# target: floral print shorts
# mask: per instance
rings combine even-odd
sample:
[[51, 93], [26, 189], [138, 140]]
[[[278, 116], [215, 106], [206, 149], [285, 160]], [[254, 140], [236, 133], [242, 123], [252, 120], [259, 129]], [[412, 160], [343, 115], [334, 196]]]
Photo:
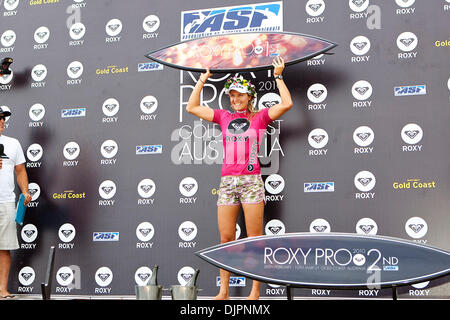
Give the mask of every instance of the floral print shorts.
[[255, 204], [264, 201], [265, 190], [264, 187], [264, 183], [260, 175], [241, 175], [239, 176], [223, 176], [221, 179], [220, 186], [218, 192], [218, 198], [217, 205], [228, 205], [251, 204]]

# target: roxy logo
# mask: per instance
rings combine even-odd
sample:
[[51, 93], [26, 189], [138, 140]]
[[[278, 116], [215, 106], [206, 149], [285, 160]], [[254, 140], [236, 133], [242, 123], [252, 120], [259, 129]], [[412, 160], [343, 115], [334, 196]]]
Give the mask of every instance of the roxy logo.
[[105, 100], [102, 106], [102, 110], [105, 116], [110, 117], [111, 117], [115, 116], [118, 112], [120, 107], [119, 103], [116, 99], [112, 98], [109, 98]]
[[118, 19], [112, 19], [108, 21], [105, 27], [105, 30], [108, 36], [109, 35], [111, 37], [115, 37], [119, 35], [121, 33], [122, 29], [122, 22]]
[[[363, 80], [358, 80], [360, 81], [355, 82], [352, 87], [352, 94], [354, 98], [360, 101], [368, 100], [371, 96], [373, 91], [372, 85], [367, 81]], [[370, 106], [371, 103], [364, 104], [356, 102], [357, 103], [353, 103], [353, 107]]]
[[426, 234], [428, 230], [428, 226], [426, 222], [423, 218], [419, 217], [413, 217], [409, 219], [408, 219], [405, 224], [405, 230], [408, 235], [412, 238], [416, 239], [420, 239], [424, 237]]
[[29, 243], [34, 242], [36, 239], [38, 235], [38, 230], [35, 225], [32, 224], [28, 224], [24, 226], [21, 231], [21, 237], [24, 242]]
[[327, 90], [325, 86], [319, 83], [317, 83], [310, 86], [307, 91], [307, 96], [310, 101], [317, 104], [322, 102], [326, 99], [327, 95]]
[[233, 6], [218, 8], [197, 10], [187, 11], [182, 13], [181, 32], [183, 40], [191, 39], [212, 34], [224, 34], [228, 33], [258, 31], [260, 32], [269, 31], [278, 31], [282, 30], [282, 1], [276, 2], [244, 5], [242, 6]]
[[35, 143], [35, 144], [30, 145], [27, 150], [27, 158], [31, 161], [35, 162], [41, 159], [41, 158], [43, 154], [43, 149], [40, 144]]
[[44, 26], [41, 26], [35, 30], [34, 37], [34, 39], [37, 44], [38, 45], [34, 45], [34, 49], [39, 49], [48, 47], [46, 46], [48, 45], [44, 43], [49, 39], [50, 33], [50, 32], [48, 28]]
[[[409, 123], [402, 128], [401, 133], [402, 140], [406, 143], [410, 145], [414, 145], [420, 142], [423, 136], [423, 132], [422, 128], [418, 125], [414, 123]], [[421, 145], [419, 149], [419, 147], [415, 148], [420, 151], [421, 149]], [[404, 147], [402, 151], [406, 151]], [[410, 151], [414, 151], [416, 150], [412, 150]]]
[[70, 63], [67, 68], [67, 75], [72, 79], [78, 79], [83, 73], [83, 65], [81, 62], [77, 61], [74, 61]]
[[185, 266], [180, 269], [177, 275], [177, 279], [180, 285], [185, 286], [186, 286], [193, 277], [195, 273], [195, 271], [192, 267], [188, 266]]
[[0, 76], [0, 90], [6, 90], [11, 88], [11, 84], [9, 84], [13, 78], [14, 74], [14, 73], [11, 69], [11, 74], [4, 75]]
[[37, 103], [37, 104], [32, 105], [29, 110], [29, 116], [32, 121], [38, 121], [42, 120], [45, 114], [45, 107], [41, 104]]
[[280, 194], [284, 189], [285, 185], [285, 183], [284, 179], [281, 175], [275, 174], [271, 174], [273, 175], [268, 176], [265, 181], [265, 190], [271, 194], [276, 195]]
[[307, 14], [313, 17], [315, 17], [319, 16], [324, 13], [325, 7], [325, 2], [322, 0], [310, 0], [306, 3], [305, 8]]
[[[86, 28], [84, 24], [80, 22], [77, 22], [70, 27], [69, 32], [70, 38], [77, 41], [83, 38], [85, 34], [86, 30]], [[77, 42], [74, 41], [73, 40], [72, 45], [77, 44], [81, 44], [81, 42]]]
[[369, 4], [369, 0], [349, 0], [349, 6], [352, 11], [357, 12], [362, 12], [366, 10], [368, 8]]
[[319, 218], [312, 221], [309, 227], [309, 231], [312, 233], [326, 233], [331, 232], [331, 228], [329, 223], [325, 219]]
[[106, 267], [101, 267], [96, 271], [95, 276], [95, 280], [97, 284], [101, 287], [105, 287], [111, 284], [111, 283], [113, 279], [113, 274], [110, 268]]
[[140, 104], [140, 108], [143, 113], [148, 115], [154, 113], [158, 106], [158, 102], [156, 98], [154, 96], [150, 95], [148, 95], [141, 100]]
[[74, 279], [74, 275], [73, 271], [70, 267], [66, 266], [62, 266], [64, 267], [59, 268], [57, 272], [56, 273], [56, 279], [59, 285], [64, 286], [68, 286], [72, 283]]
[[140, 181], [137, 187], [137, 190], [140, 197], [147, 199], [153, 196], [156, 190], [156, 186], [155, 182], [151, 179], [144, 179]]
[[80, 149], [79, 145], [75, 142], [71, 141], [73, 142], [69, 142], [64, 146], [63, 151], [63, 153], [64, 157], [68, 160], [74, 160], [78, 157], [80, 153]]
[[69, 223], [65, 223], [67, 224], [63, 224], [59, 229], [58, 234], [60, 240], [65, 243], [72, 242], [75, 237], [76, 233], [75, 227], [71, 224]]
[[323, 148], [327, 145], [329, 137], [326, 131], [320, 128], [316, 128], [311, 131], [308, 136], [308, 144], [316, 150], [309, 150], [309, 155], [324, 155], [327, 153], [327, 149], [321, 149]]
[[147, 242], [151, 240], [153, 237], [155, 233], [155, 229], [153, 225], [149, 222], [143, 222], [139, 224], [136, 229], [136, 236], [139, 240], [143, 242]]
[[[358, 36], [354, 38], [353, 38], [350, 43], [350, 49], [352, 53], [358, 56], [362, 56], [366, 54], [367, 54], [370, 49], [371, 45], [370, 41], [367, 37], [363, 36]], [[352, 59], [352, 62], [359, 60], [355, 58], [356, 59]], [[368, 61], [368, 58], [363, 59]]]
[[[359, 191], [366, 192], [370, 191], [375, 187], [376, 181], [375, 177], [371, 172], [367, 171], [361, 171], [355, 175], [354, 180], [354, 184], [355, 186]], [[357, 194], [356, 198], [362, 198], [362, 194]]]
[[[8, 48], [13, 46], [16, 40], [16, 35], [14, 31], [12, 30], [5, 30], [1, 36], [0, 41], [3, 47]], [[8, 50], [2, 49], [4, 50], [0, 50], [0, 52], [8, 52], [13, 50]]]
[[107, 200], [113, 198], [116, 192], [116, 185], [113, 181], [109, 180], [106, 180], [101, 183], [98, 189], [99, 193], [99, 194], [102, 198]]
[[259, 99], [258, 106], [259, 110], [261, 110], [265, 108], [269, 108], [281, 102], [281, 98], [278, 94], [270, 92], [265, 94]]
[[286, 229], [284, 224], [282, 221], [275, 219], [268, 221], [265, 227], [265, 234], [268, 235], [280, 235], [285, 234]]
[[19, 0], [5, 0], [4, 3], [4, 8], [9, 11], [15, 10], [18, 6], [19, 4]]
[[135, 279], [136, 285], [140, 286], [144, 286], [148, 284], [148, 280], [150, 279], [152, 275], [152, 270], [148, 267], [144, 266], [139, 268], [138, 268], [135, 273]]
[[[32, 196], [32, 201], [36, 201], [39, 198], [41, 190], [39, 185], [38, 184], [33, 182], [34, 183], [29, 183], [29, 187], [28, 185], [30, 195]], [[32, 203], [29, 203], [28, 206], [32, 206]]]
[[180, 183], [179, 184], [179, 190], [182, 195], [186, 197], [191, 197], [195, 195], [198, 189], [198, 184], [196, 180], [194, 178], [190, 177], [185, 177], [187, 178], [182, 179]]
[[357, 222], [356, 227], [356, 231], [358, 234], [369, 235], [376, 235], [378, 230], [377, 224], [376, 223], [373, 219], [369, 218], [362, 218]]
[[103, 157], [109, 159], [115, 157], [118, 151], [118, 144], [113, 140], [107, 140], [103, 142], [100, 148], [100, 151]]
[[18, 279], [21, 285], [22, 284], [24, 286], [29, 286], [34, 283], [35, 277], [35, 273], [34, 269], [28, 266], [26, 266], [21, 269], [18, 274]]
[[144, 19], [142, 24], [143, 28], [147, 33], [152, 33], [159, 29], [160, 24], [160, 20], [158, 16], [154, 15], [149, 15]]
[[180, 238], [184, 241], [190, 241], [194, 240], [197, 235], [197, 227], [193, 222], [189, 221], [185, 221], [179, 226], [178, 230], [178, 234]]
[[418, 43], [418, 39], [416, 35], [414, 33], [410, 32], [402, 32], [397, 38], [396, 43], [398, 48], [402, 51], [404, 51], [402, 53], [398, 53], [398, 59], [407, 59], [414, 58], [417, 56], [417, 52], [413, 50], [417, 47]]
[[45, 65], [41, 64], [37, 64], [39, 65], [34, 66], [31, 72], [31, 76], [34, 81], [38, 82], [43, 81], [46, 77], [47, 73], [47, 69]]
[[243, 118], [239, 118], [231, 121], [228, 126], [228, 132], [231, 134], [236, 135], [245, 133], [249, 128], [250, 126], [250, 121], [247, 119]]
[[360, 146], [364, 147], [368, 146], [373, 143], [374, 137], [374, 133], [372, 129], [370, 127], [366, 126], [361, 126], [357, 128], [356, 128], [353, 134], [353, 138], [355, 143]]
[[357, 128], [356, 128], [353, 133], [353, 139], [355, 143], [360, 147], [354, 147], [354, 153], [357, 154], [368, 154], [373, 152], [374, 151], [374, 147], [369, 146], [373, 143], [374, 139], [374, 133], [373, 131], [370, 127], [366, 126], [361, 126]]

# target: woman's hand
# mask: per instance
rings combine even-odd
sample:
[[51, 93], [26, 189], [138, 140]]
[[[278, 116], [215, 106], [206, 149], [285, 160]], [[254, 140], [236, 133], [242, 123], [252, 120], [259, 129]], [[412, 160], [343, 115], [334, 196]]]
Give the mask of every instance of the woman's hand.
[[209, 68], [209, 67], [207, 68], [205, 73], [201, 73], [199, 80], [203, 82], [205, 84], [207, 80], [208, 80], [211, 75]]
[[280, 56], [278, 56], [273, 60], [272, 64], [274, 67], [274, 75], [281, 75], [285, 67], [284, 59]]

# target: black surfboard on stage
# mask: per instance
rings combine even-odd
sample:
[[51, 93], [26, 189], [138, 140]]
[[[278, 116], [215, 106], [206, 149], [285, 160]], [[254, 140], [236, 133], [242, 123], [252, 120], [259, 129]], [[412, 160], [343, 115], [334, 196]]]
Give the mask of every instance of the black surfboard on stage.
[[253, 237], [235, 241], [211, 247], [197, 252], [197, 256], [214, 265], [236, 274], [245, 276], [252, 279], [275, 284], [288, 285], [295, 287], [346, 289], [368, 288], [368, 286], [384, 288], [424, 282], [450, 274], [450, 252], [441, 249], [411, 241], [391, 237], [338, 233], [292, 233], [282, 235]]

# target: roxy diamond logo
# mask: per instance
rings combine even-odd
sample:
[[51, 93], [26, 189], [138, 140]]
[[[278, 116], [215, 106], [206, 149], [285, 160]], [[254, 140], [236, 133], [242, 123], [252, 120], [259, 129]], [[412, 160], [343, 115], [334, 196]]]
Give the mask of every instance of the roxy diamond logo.
[[319, 83], [317, 83], [310, 86], [307, 91], [307, 96], [310, 101], [314, 103], [320, 103], [324, 101], [326, 99], [327, 95], [327, 90], [325, 86]]
[[179, 185], [179, 190], [182, 195], [186, 197], [191, 197], [195, 195], [198, 189], [198, 184], [196, 180], [194, 178], [190, 177], [183, 178]]
[[118, 19], [112, 19], [108, 21], [105, 27], [105, 30], [108, 35], [112, 37], [120, 34], [122, 30], [122, 22]]
[[107, 286], [112, 282], [113, 278], [113, 274], [110, 268], [108, 267], [102, 267], [98, 269], [95, 274], [95, 280], [98, 285], [102, 287], [106, 287]]
[[144, 179], [140, 181], [137, 188], [138, 194], [143, 198], [149, 198], [153, 196], [156, 190], [156, 186], [155, 182], [151, 179]]
[[375, 187], [376, 181], [375, 176], [369, 171], [361, 171], [355, 175], [354, 181], [355, 187], [359, 190], [363, 192], [367, 192], [371, 190]]
[[405, 224], [405, 230], [406, 232], [411, 238], [418, 239], [422, 238], [427, 234], [428, 228], [427, 222], [422, 218], [420, 217], [413, 217], [409, 219], [408, 219]]
[[179, 226], [178, 230], [178, 234], [180, 238], [184, 241], [190, 241], [194, 240], [197, 235], [197, 227], [194, 222], [189, 221], [185, 221]]
[[143, 222], [139, 224], [136, 229], [136, 237], [141, 241], [146, 242], [150, 241], [153, 237], [155, 233], [155, 229], [153, 225], [149, 222]]
[[109, 180], [104, 180], [100, 185], [98, 191], [99, 191], [99, 195], [104, 199], [109, 199], [113, 198], [116, 192], [116, 185], [113, 181]]
[[418, 38], [417, 37], [414, 33], [410, 32], [402, 32], [397, 38], [397, 45], [400, 50], [405, 52], [409, 52], [413, 50], [417, 47], [418, 42]]
[[422, 140], [423, 134], [422, 128], [418, 125], [414, 123], [409, 123], [402, 128], [401, 133], [402, 140], [406, 143], [412, 145], [412, 144], [416, 144]]
[[367, 37], [360, 35], [361, 36], [357, 36], [351, 40], [350, 45], [350, 49], [353, 54], [358, 55], [358, 56], [367, 54], [371, 47], [371, 45], [370, 41]]
[[370, 145], [374, 140], [374, 133], [372, 129], [370, 127], [366, 126], [361, 126], [357, 128], [356, 128], [353, 134], [353, 139], [356, 144], [362, 147], [366, 147]]

